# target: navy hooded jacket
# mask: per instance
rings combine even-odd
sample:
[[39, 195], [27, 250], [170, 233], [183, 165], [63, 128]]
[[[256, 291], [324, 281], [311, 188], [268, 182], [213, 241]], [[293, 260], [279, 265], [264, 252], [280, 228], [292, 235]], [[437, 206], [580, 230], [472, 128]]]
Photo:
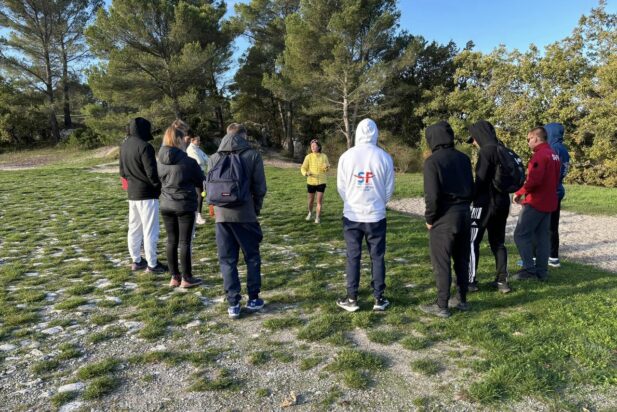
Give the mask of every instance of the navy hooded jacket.
[[550, 123], [544, 126], [547, 133], [547, 141], [551, 147], [551, 148], [559, 157], [561, 163], [561, 167], [558, 187], [557, 192], [559, 201], [563, 199], [565, 195], [565, 189], [563, 185], [563, 181], [569, 171], [570, 161], [570, 156], [566, 147], [563, 143], [564, 131], [564, 126], [559, 123]]

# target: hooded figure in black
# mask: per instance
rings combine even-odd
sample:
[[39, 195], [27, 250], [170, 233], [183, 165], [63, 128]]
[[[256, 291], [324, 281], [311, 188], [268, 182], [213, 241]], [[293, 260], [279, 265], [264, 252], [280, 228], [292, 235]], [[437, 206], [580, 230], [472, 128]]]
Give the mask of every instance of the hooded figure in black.
[[148, 142], [153, 139], [151, 132], [151, 125], [149, 121], [143, 118], [139, 117], [130, 121], [128, 132], [128, 136], [124, 141], [121, 147], [119, 164], [120, 170], [120, 175], [128, 181], [128, 200], [135, 200], [158, 199], [160, 194], [161, 186], [157, 171], [157, 166], [154, 147]]
[[[129, 252], [132, 260], [131, 271], [144, 270], [148, 272], [161, 273], [167, 270], [166, 266], [157, 261], [157, 244], [159, 236], [159, 203], [158, 199], [161, 189], [161, 185], [158, 174], [154, 147], [148, 142], [153, 139], [150, 122], [144, 118], [138, 117], [131, 120], [128, 129], [128, 135], [121, 146], [119, 166], [120, 175], [127, 180], [128, 186], [129, 213], [128, 232], [127, 238]], [[141, 248], [143, 244], [145, 259], [141, 257]]]
[[429, 235], [430, 254], [437, 285], [437, 304], [419, 307], [423, 312], [442, 317], [449, 317], [448, 303], [450, 299], [451, 271], [452, 259], [457, 279], [457, 295], [449, 304], [461, 310], [467, 310], [466, 296], [468, 284], [467, 274], [469, 262], [470, 215], [469, 210], [473, 192], [473, 179], [470, 158], [454, 148], [454, 134], [448, 122], [442, 121], [427, 128], [426, 139], [432, 153], [424, 162], [424, 187], [426, 208], [425, 217]]
[[476, 174], [474, 190], [474, 198], [471, 216], [472, 220], [471, 227], [471, 249], [469, 269], [469, 292], [478, 291], [478, 283], [476, 277], [479, 259], [479, 251], [484, 232], [488, 231], [489, 243], [496, 262], [496, 280], [491, 284], [503, 293], [508, 293], [510, 289], [507, 282], [508, 275], [507, 266], [507, 251], [505, 245], [505, 230], [510, 204], [509, 194], [498, 191], [492, 183], [500, 163], [498, 148], [502, 144], [497, 138], [493, 125], [485, 120], [481, 120], [469, 127], [472, 142], [479, 147], [478, 159], [475, 170]]

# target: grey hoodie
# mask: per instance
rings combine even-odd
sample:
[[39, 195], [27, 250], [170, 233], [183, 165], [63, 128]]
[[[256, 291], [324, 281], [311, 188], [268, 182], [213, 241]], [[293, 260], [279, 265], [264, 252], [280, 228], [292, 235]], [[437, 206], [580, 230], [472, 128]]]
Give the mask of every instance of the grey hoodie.
[[266, 194], [267, 190], [263, 161], [258, 151], [254, 150], [246, 140], [239, 135], [231, 135], [227, 134], [224, 137], [216, 153], [209, 157], [208, 162], [208, 170], [212, 170], [213, 168], [221, 158], [220, 152], [238, 152], [243, 161], [247, 175], [250, 180], [250, 191], [252, 195], [250, 201], [242, 205], [234, 207], [214, 207], [216, 222], [219, 223], [227, 222], [244, 223], [256, 222], [263, 204], [263, 200]]

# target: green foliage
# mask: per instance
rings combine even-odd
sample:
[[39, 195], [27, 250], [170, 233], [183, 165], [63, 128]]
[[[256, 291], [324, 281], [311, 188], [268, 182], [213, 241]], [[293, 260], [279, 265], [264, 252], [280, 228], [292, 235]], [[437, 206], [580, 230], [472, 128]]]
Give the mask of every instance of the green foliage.
[[[103, 63], [89, 71], [88, 81], [96, 97], [104, 103], [96, 107], [90, 106], [85, 111], [93, 116], [85, 122], [100, 135], [112, 134], [115, 140], [120, 139], [127, 119], [137, 113], [151, 120], [156, 127], [163, 127], [175, 118], [183, 118], [194, 124], [203, 124], [206, 128], [210, 121], [222, 130], [225, 104], [218, 78], [227, 70], [232, 51], [231, 44], [235, 35], [235, 29], [222, 20], [226, 12], [226, 2], [195, 1], [147, 2], [132, 0], [113, 1], [108, 10], [100, 9], [94, 23], [86, 31], [87, 39], [92, 50]], [[210, 114], [216, 112], [215, 118]]]
[[103, 142], [99, 134], [93, 130], [89, 128], [81, 128], [76, 130], [70, 135], [65, 144], [69, 147], [83, 149], [93, 149], [103, 145]]

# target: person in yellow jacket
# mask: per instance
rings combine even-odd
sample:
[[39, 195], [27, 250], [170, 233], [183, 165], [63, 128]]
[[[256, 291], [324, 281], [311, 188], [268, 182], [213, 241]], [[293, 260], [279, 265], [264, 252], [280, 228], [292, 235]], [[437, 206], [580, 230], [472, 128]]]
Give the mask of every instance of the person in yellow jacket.
[[310, 143], [311, 152], [305, 158], [301, 167], [301, 174], [307, 177], [308, 205], [308, 214], [305, 219], [309, 222], [312, 218], [312, 213], [315, 197], [315, 193], [317, 193], [317, 201], [315, 223], [320, 223], [320, 218], [322, 207], [324, 194], [326, 186], [326, 173], [329, 169], [330, 165], [327, 156], [321, 152], [323, 148], [317, 139], [313, 139]]

